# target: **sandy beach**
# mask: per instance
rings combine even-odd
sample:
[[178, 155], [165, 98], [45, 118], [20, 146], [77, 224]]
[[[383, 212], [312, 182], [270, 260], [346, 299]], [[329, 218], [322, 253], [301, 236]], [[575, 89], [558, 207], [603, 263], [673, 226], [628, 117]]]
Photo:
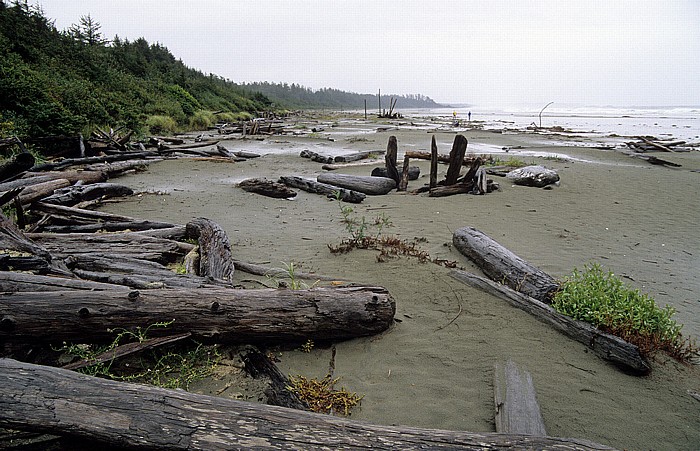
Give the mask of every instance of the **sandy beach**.
[[[485, 130], [477, 121], [452, 129], [444, 118], [380, 120], [349, 114], [298, 118], [298, 129], [323, 128], [319, 132], [266, 137], [263, 141], [228, 139], [221, 142], [227, 149], [260, 153], [263, 157], [235, 163], [180, 159], [153, 163], [148, 171], [117, 179], [140, 193], [128, 199], [104, 204], [103, 211], [183, 224], [195, 217], [206, 217], [220, 224], [230, 236], [235, 258], [276, 268], [292, 262], [302, 270], [387, 288], [397, 303], [396, 324], [384, 335], [336, 343], [335, 373], [342, 386], [365, 397], [350, 418], [380, 423], [480, 432], [494, 431], [493, 383], [494, 367], [511, 359], [531, 373], [547, 431], [551, 436], [584, 438], [621, 449], [698, 449], [700, 445], [700, 403], [687, 392], [700, 392], [700, 368], [657, 357], [650, 376], [637, 377], [626, 374], [534, 318], [496, 298], [452, 279], [447, 268], [405, 257], [377, 262], [377, 251], [363, 250], [341, 255], [332, 255], [328, 248], [348, 236], [337, 201], [301, 191], [293, 200], [272, 199], [243, 191], [234, 185], [245, 178], [292, 175], [313, 178], [323, 171], [320, 164], [298, 156], [305, 148], [328, 156], [367, 150], [384, 151], [391, 134], [398, 138], [400, 160], [406, 150], [429, 151], [432, 134], [437, 140], [440, 153], [448, 154], [456, 132], [469, 139], [468, 153], [493, 153], [502, 160], [517, 158], [557, 170], [562, 183], [550, 189], [515, 186], [495, 176], [502, 189], [483, 196], [461, 195], [439, 198], [395, 192], [382, 196], [368, 196], [362, 204], [351, 205], [357, 218], [384, 215], [393, 224], [381, 233], [415, 241], [432, 257], [454, 261], [469, 271], [479, 272], [451, 245], [453, 231], [464, 226], [475, 227], [556, 278], [594, 261], [622, 276], [628, 284], [652, 295], [660, 305], [671, 304], [686, 336], [700, 338], [700, 234], [696, 233], [700, 216], [700, 152], [659, 155], [683, 165], [679, 168], [658, 167], [615, 150], [602, 150], [594, 147], [620, 145], [626, 138], [589, 136], [571, 133], [536, 133], [523, 130]], [[319, 345], [310, 352], [284, 348], [276, 350], [282, 372], [321, 378], [328, 372], [331, 350]], [[249, 289], [274, 284], [272, 280], [236, 271], [236, 284]], [[421, 167], [421, 178], [409, 183], [409, 191], [428, 183], [429, 162], [416, 160], [411, 164]], [[350, 166], [336, 171], [364, 176], [384, 161], [372, 165]], [[222, 382], [214, 377], [198, 385], [201, 392], [217, 393]], [[242, 390], [229, 389], [220, 396], [236, 396]], [[447, 167], [441, 164], [439, 177], [443, 177]]]

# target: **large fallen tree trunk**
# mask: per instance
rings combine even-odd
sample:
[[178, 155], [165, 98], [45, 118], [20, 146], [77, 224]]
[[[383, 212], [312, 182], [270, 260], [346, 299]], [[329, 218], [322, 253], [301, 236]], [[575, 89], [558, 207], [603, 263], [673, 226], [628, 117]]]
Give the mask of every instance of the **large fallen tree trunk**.
[[344, 174], [326, 173], [321, 173], [317, 178], [318, 182], [332, 185], [356, 191], [370, 195], [383, 195], [388, 193], [397, 187], [396, 183], [392, 178], [365, 176], [356, 176]]
[[343, 201], [351, 203], [360, 203], [366, 198], [365, 194], [312, 180], [294, 176], [281, 176], [279, 182], [293, 188], [297, 188], [311, 193], [324, 194], [330, 198], [334, 198], [337, 196]]
[[650, 372], [651, 368], [648, 363], [641, 355], [638, 347], [627, 342], [618, 337], [606, 333], [585, 322], [575, 320], [556, 311], [551, 307], [538, 300], [524, 294], [516, 292], [508, 287], [464, 271], [452, 270], [451, 275], [457, 279], [469, 285], [481, 289], [507, 301], [512, 305], [531, 314], [541, 321], [550, 325], [560, 332], [592, 349], [596, 355], [621, 367], [636, 374], [646, 374]]
[[84, 201], [88, 201], [100, 198], [123, 197], [128, 196], [133, 194], [133, 190], [127, 186], [110, 183], [93, 183], [88, 185], [76, 185], [56, 190], [53, 195], [44, 198], [42, 202], [48, 204], [55, 204], [67, 206], [71, 206]]
[[258, 289], [254, 290], [208, 287], [196, 289], [143, 290], [126, 292], [122, 290], [94, 292], [79, 290], [33, 293], [35, 292], [0, 293], [0, 341], [14, 344], [77, 342], [98, 342], [114, 339], [108, 329], [145, 327], [162, 321], [175, 320], [168, 328], [152, 333], [161, 335], [191, 332], [194, 339], [211, 342], [255, 343], [276, 341], [339, 340], [371, 335], [384, 331], [392, 324], [395, 311], [395, 302], [383, 287], [316, 288], [305, 290]]
[[532, 297], [545, 303], [549, 303], [553, 294], [559, 287], [555, 280], [546, 273], [513, 253], [482, 232], [472, 227], [465, 227], [455, 231], [453, 235], [453, 244], [461, 253], [473, 261], [491, 280], [500, 282], [517, 291]]
[[460, 432], [395, 426], [385, 426], [296, 410], [149, 386], [106, 380], [62, 369], [23, 363], [8, 359], [0, 359], [0, 425], [7, 428], [48, 433], [84, 439], [114, 447], [136, 449], [273, 449], [296, 450], [323, 449], [526, 449], [601, 450], [610, 448], [584, 440], [501, 434]]
[[61, 291], [78, 289], [83, 290], [99, 291], [121, 289], [128, 290], [128, 287], [119, 287], [118, 285], [102, 283], [73, 278], [57, 277], [10, 271], [0, 271], [0, 291], [5, 292], [13, 292], [28, 291], [32, 292], [47, 291]]

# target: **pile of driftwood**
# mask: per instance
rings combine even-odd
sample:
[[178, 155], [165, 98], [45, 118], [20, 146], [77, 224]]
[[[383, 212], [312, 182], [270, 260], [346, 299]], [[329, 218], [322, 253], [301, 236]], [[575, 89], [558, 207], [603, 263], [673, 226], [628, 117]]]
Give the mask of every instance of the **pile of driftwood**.
[[625, 143], [631, 151], [625, 153], [635, 158], [642, 159], [652, 164], [657, 165], [675, 167], [681, 167], [680, 164], [647, 154], [649, 152], [667, 152], [672, 153], [692, 151], [693, 147], [685, 141], [663, 141], [650, 137], [638, 136], [638, 141]]

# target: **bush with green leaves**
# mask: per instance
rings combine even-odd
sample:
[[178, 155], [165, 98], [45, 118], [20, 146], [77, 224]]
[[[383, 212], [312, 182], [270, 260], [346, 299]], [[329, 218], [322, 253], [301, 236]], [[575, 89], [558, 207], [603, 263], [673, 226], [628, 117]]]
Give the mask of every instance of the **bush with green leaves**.
[[587, 322], [605, 331], [618, 336], [639, 347], [642, 353], [648, 355], [660, 350], [666, 351], [672, 356], [682, 361], [688, 360], [695, 352], [693, 344], [683, 338], [681, 332], [682, 326], [672, 319], [676, 309], [668, 305], [662, 308], [657, 305], [652, 297], [637, 290], [626, 286], [620, 278], [609, 271], [605, 272], [599, 264], [585, 265], [584, 271], [574, 270], [572, 274], [563, 281], [559, 290], [555, 295], [552, 305], [556, 310], [575, 319]]

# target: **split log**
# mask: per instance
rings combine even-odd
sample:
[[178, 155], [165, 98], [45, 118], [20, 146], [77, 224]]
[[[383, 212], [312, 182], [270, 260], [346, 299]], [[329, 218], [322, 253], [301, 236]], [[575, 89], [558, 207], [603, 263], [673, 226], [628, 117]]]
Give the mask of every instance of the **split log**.
[[24, 172], [29, 170], [34, 166], [35, 160], [34, 156], [28, 152], [22, 152], [0, 163], [0, 182], [4, 182], [21, 176]]
[[222, 343], [257, 343], [286, 341], [301, 342], [311, 339], [315, 341], [342, 340], [377, 334], [388, 329], [393, 322], [395, 303], [387, 291], [378, 287], [315, 288], [307, 290], [265, 289], [236, 289], [225, 287], [141, 290], [137, 291], [111, 290], [92, 292], [83, 290], [5, 293], [0, 294], [0, 342], [20, 344], [78, 342], [104, 342], [114, 339], [108, 329], [117, 327], [131, 330], [167, 320], [175, 320], [166, 330], [151, 330], [155, 336], [159, 336], [191, 332], [194, 340]]
[[67, 206], [71, 206], [81, 202], [104, 198], [123, 197], [133, 195], [133, 190], [127, 186], [111, 183], [95, 183], [87, 185], [76, 185], [69, 187], [56, 190], [53, 195], [43, 198], [42, 202], [48, 204], [55, 204]]
[[126, 152], [114, 155], [100, 156], [66, 159], [53, 163], [47, 163], [35, 166], [32, 169], [33, 172], [50, 171], [61, 169], [72, 166], [119, 161], [157, 157], [161, 154], [151, 150], [150, 152]]
[[366, 159], [371, 157], [375, 157], [376, 155], [384, 153], [383, 151], [364, 151], [345, 155], [337, 156], [333, 159], [335, 163], [344, 163], [356, 161]]
[[525, 294], [545, 303], [550, 303], [553, 295], [559, 288], [558, 283], [548, 274], [516, 255], [482, 232], [472, 227], [465, 227], [455, 231], [453, 235], [453, 243], [457, 250], [470, 259], [492, 280], [506, 285], [518, 292]]
[[462, 135], [456, 135], [454, 140], [452, 149], [449, 156], [450, 161], [447, 172], [446, 177], [445, 185], [449, 186], [456, 183], [463, 163], [468, 143], [467, 139]]
[[0, 359], [0, 376], [4, 382], [0, 386], [0, 426], [7, 428], [48, 433], [92, 440], [97, 444], [119, 448], [180, 450], [193, 449], [276, 449], [280, 450], [339, 449], [375, 449], [382, 450], [427, 448], [436, 449], [523, 449], [602, 450], [610, 448], [584, 440], [517, 435], [461, 432], [410, 427], [376, 425], [332, 416], [191, 393], [184, 391], [106, 380], [62, 369], [24, 363], [9, 359]]
[[340, 200], [351, 203], [360, 203], [366, 198], [365, 194], [356, 191], [344, 189], [339, 187], [319, 182], [312, 180], [294, 176], [281, 176], [279, 182], [293, 188], [297, 188], [311, 193], [324, 194], [329, 198], [335, 199], [339, 195]]
[[28, 205], [34, 202], [49, 196], [53, 194], [55, 190], [66, 187], [71, 185], [70, 181], [63, 179], [58, 179], [32, 185], [25, 188], [19, 197], [20, 201], [23, 205]]
[[304, 158], [308, 158], [314, 161], [322, 163], [333, 163], [334, 159], [333, 157], [321, 155], [306, 149], [301, 151], [300, 156]]
[[270, 386], [264, 390], [267, 400], [267, 404], [305, 411], [309, 410], [308, 406], [298, 398], [296, 394], [288, 389], [290, 383], [288, 379], [267, 356], [256, 350], [253, 350], [242, 356], [246, 371], [254, 378], [267, 377], [270, 381]]
[[537, 400], [534, 385], [530, 373], [525, 370], [520, 370], [514, 362], [509, 359], [504, 366], [496, 364], [494, 374], [494, 399], [496, 412], [495, 416], [496, 432], [500, 433], [532, 435], [537, 436], [546, 436], [546, 430]]
[[85, 171], [99, 171], [105, 173], [109, 177], [113, 177], [131, 171], [142, 171], [146, 170], [149, 164], [160, 161], [164, 161], [161, 159], [140, 160], [137, 159], [133, 160], [128, 160], [113, 162], [101, 163], [85, 166]]
[[408, 185], [409, 175], [409, 168], [410, 160], [408, 157], [404, 157], [403, 166], [399, 184], [397, 190], [398, 191], [406, 191]]
[[70, 225], [56, 225], [40, 226], [42, 231], [56, 233], [93, 233], [103, 231], [109, 232], [132, 231], [139, 231], [162, 228], [172, 228], [174, 224], [145, 220], [140, 220], [136, 219], [131, 221], [107, 221], [94, 224]]
[[205, 218], [197, 218], [189, 222], [186, 226], [186, 232], [187, 238], [197, 239], [200, 250], [200, 265], [198, 275], [228, 282], [233, 281], [234, 269], [231, 247], [229, 239], [225, 231], [217, 223]]
[[438, 154], [438, 150], [435, 135], [432, 135], [430, 160], [431, 162], [430, 171], [429, 188], [431, 189], [437, 187], [437, 174]]
[[121, 289], [128, 290], [128, 288], [117, 285], [97, 282], [73, 278], [57, 277], [10, 271], [0, 271], [0, 291], [7, 292], [14, 292], [27, 291], [31, 292], [50, 291], [81, 290], [99, 291]]
[[[420, 167], [416, 166], [410, 166], [408, 169], [408, 180], [410, 181], [417, 180], [420, 176]], [[378, 177], [388, 177], [388, 172], [386, 167], [376, 167], [371, 171], [371, 176]]]
[[246, 191], [251, 192], [273, 198], [283, 198], [288, 199], [296, 196], [297, 192], [289, 188], [282, 183], [279, 183], [264, 179], [246, 179], [237, 184], [239, 187]]
[[396, 183], [392, 178], [365, 176], [356, 176], [344, 174], [324, 173], [317, 177], [318, 182], [324, 183], [356, 191], [370, 195], [381, 195], [389, 193], [396, 188]]
[[389, 139], [385, 156], [385, 166], [387, 171], [388, 177], [394, 181], [396, 186], [398, 186], [400, 182], [400, 176], [397, 167], [397, 158], [398, 146], [396, 137], [392, 135]]
[[[2, 207], [16, 199], [24, 189], [24, 187], [15, 188], [4, 192], [0, 192], [0, 207]], [[21, 208], [21, 201], [19, 205]]]

